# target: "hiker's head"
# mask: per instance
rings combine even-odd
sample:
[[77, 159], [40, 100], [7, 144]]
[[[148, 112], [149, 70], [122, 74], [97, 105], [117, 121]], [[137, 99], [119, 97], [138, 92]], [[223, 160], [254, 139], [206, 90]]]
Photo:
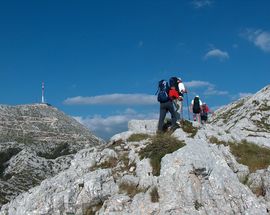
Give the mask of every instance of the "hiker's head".
[[199, 95], [196, 95], [195, 98], [199, 98]]
[[178, 84], [179, 83], [183, 82], [182, 81], [182, 80], [179, 76], [177, 79]]

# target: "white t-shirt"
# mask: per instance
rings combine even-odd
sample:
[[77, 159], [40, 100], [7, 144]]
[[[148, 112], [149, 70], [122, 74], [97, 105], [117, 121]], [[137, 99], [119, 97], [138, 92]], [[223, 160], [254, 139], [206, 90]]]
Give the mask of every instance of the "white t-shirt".
[[179, 91], [181, 92], [185, 92], [186, 91], [185, 88], [184, 84], [181, 82], [178, 84]]

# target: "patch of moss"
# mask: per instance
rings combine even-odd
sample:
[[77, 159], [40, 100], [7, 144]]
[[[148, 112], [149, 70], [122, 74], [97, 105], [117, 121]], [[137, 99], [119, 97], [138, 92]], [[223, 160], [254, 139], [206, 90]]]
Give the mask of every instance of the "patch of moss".
[[181, 127], [183, 131], [190, 134], [190, 137], [193, 137], [197, 134], [198, 128], [192, 126], [194, 125], [190, 122], [186, 120], [182, 120], [181, 123]]
[[149, 158], [153, 169], [153, 175], [157, 176], [160, 175], [160, 167], [161, 160], [165, 155], [173, 152], [186, 145], [183, 141], [180, 141], [174, 137], [171, 136], [167, 134], [158, 134], [152, 138], [152, 142], [148, 144], [145, 148], [140, 150], [139, 154], [141, 159], [145, 158]]
[[127, 141], [132, 142], [138, 142], [144, 140], [145, 140], [151, 137], [150, 135], [141, 133], [136, 133], [138, 134], [132, 134], [127, 140]]
[[158, 202], [159, 202], [159, 195], [157, 187], [155, 185], [154, 189], [153, 187], [150, 193], [151, 199], [151, 200], [153, 203]]

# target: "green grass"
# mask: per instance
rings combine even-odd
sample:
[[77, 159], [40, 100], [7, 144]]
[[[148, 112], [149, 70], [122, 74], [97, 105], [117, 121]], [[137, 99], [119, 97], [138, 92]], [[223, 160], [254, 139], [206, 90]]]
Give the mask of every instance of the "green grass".
[[144, 140], [145, 140], [151, 137], [150, 135], [141, 133], [137, 133], [139, 134], [132, 134], [127, 140], [127, 141], [132, 142], [138, 142]]
[[190, 134], [190, 137], [193, 137], [197, 134], [198, 128], [193, 127], [193, 124], [190, 122], [186, 120], [182, 120], [184, 121], [181, 121], [181, 127], [183, 131]]
[[230, 143], [230, 148], [232, 153], [236, 158], [237, 161], [242, 164], [248, 166], [250, 171], [254, 172], [259, 169], [266, 169], [270, 164], [270, 150], [269, 148], [261, 147], [255, 144], [247, 142], [248, 141], [243, 141], [240, 143], [234, 144]]
[[173, 152], [184, 146], [186, 144], [182, 141], [180, 141], [174, 137], [171, 136], [167, 134], [158, 134], [152, 138], [152, 143], [150, 143], [143, 149], [139, 152], [140, 157], [141, 159], [145, 158], [149, 158], [153, 169], [153, 175], [157, 176], [160, 175], [160, 167], [161, 160], [165, 155]]
[[265, 147], [262, 147], [256, 144], [245, 141], [247, 140], [243, 140], [240, 142], [231, 142], [219, 141], [215, 136], [214, 138], [213, 136], [209, 138], [209, 142], [214, 144], [221, 145], [230, 146], [230, 150], [231, 152], [235, 157], [238, 163], [245, 165], [249, 167], [250, 172], [255, 172], [256, 170], [263, 169], [267, 169], [270, 164], [270, 149]]

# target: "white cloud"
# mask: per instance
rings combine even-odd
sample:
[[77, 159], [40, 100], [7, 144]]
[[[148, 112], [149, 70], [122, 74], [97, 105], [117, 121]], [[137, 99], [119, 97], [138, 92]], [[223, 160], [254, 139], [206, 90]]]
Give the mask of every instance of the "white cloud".
[[157, 104], [157, 99], [155, 95], [141, 94], [107, 94], [109, 95], [104, 95], [88, 97], [77, 96], [77, 97], [68, 98], [62, 103], [69, 105], [105, 105], [103, 104], [110, 105], [150, 105]]
[[209, 87], [214, 85], [208, 82], [196, 80], [193, 80], [189, 82], [185, 82], [185, 86], [189, 88], [205, 87]]
[[244, 93], [240, 92], [238, 95], [239, 98], [247, 97], [248, 96], [252, 96], [254, 94], [250, 93]]
[[241, 34], [243, 36], [251, 42], [256, 46], [262, 50], [266, 52], [270, 52], [270, 32], [264, 31], [260, 29], [256, 30], [252, 29], [248, 29]]
[[129, 108], [124, 111], [123, 110], [123, 114], [109, 116], [107, 117], [103, 117], [99, 115], [96, 115], [87, 117], [83, 117], [77, 116], [72, 118], [76, 119], [79, 122], [87, 127], [93, 132], [97, 135], [103, 138], [108, 138], [115, 134], [120, 132], [127, 131], [127, 127], [128, 121], [132, 120], [133, 119], [158, 119], [159, 115], [159, 113], [151, 113], [141, 114], [130, 108]]
[[219, 49], [213, 49], [209, 51], [205, 54], [204, 59], [215, 58], [219, 58], [217, 59], [224, 60], [229, 59], [229, 54], [227, 52], [223, 51], [222, 51]]
[[[203, 95], [207, 96], [222, 95], [227, 95], [229, 94], [228, 91], [223, 91], [217, 90], [215, 85], [209, 82], [202, 81], [198, 80], [192, 80], [194, 81], [186, 82], [185, 84], [187, 88], [203, 88], [199, 91], [201, 91]], [[196, 94], [198, 94], [197, 92]]]
[[213, 3], [213, 1], [207, 0], [194, 0], [191, 2], [194, 7], [198, 9], [208, 6], [212, 5]]
[[207, 96], [215, 95], [219, 96], [220, 95], [227, 95], [230, 93], [228, 91], [224, 91], [216, 90], [215, 87], [208, 87], [206, 91], [205, 90], [203, 94]]

